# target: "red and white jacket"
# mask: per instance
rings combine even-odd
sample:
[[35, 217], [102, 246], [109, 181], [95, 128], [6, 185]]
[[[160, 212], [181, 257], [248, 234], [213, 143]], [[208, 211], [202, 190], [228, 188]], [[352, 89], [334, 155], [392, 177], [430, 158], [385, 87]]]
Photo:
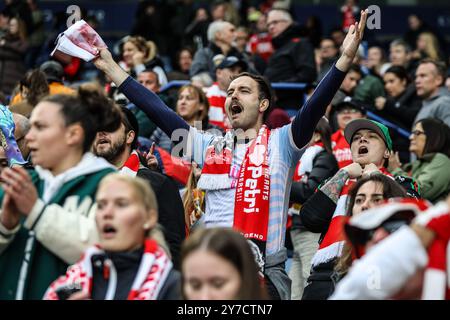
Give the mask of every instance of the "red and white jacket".
[[[144, 244], [144, 251], [137, 274], [136, 275], [127, 299], [130, 300], [156, 300], [173, 266], [172, 262], [164, 251], [155, 240], [147, 239]], [[93, 271], [91, 259], [93, 255], [104, 254], [104, 251], [98, 246], [94, 246], [87, 249], [80, 260], [80, 261], [68, 268], [66, 275], [62, 276], [52, 283], [44, 295], [44, 300], [58, 300], [58, 296], [56, 292], [58, 288], [70, 285], [77, 284], [81, 286], [82, 291], [91, 295], [93, 282]], [[117, 279], [117, 273], [114, 277], [115, 268], [112, 266], [107, 271], [110, 275], [109, 279]], [[111, 292], [107, 291], [105, 300], [113, 300], [115, 292]], [[111, 263], [106, 260], [105, 264], [113, 265]]]
[[353, 163], [350, 147], [346, 140], [344, 135], [343, 130], [338, 130], [331, 136], [333, 152], [337, 160], [339, 169], [343, 168], [344, 167]]
[[219, 127], [225, 130], [229, 128], [226, 123], [226, 115], [225, 108], [226, 92], [221, 89], [216, 81], [212, 86], [208, 88], [206, 94], [209, 104], [209, 110], [208, 115], [210, 123]]

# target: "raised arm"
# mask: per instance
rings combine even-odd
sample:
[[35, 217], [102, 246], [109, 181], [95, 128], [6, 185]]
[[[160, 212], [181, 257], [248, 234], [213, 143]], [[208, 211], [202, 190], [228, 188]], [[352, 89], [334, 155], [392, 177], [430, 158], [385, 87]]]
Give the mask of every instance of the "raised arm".
[[98, 69], [104, 72], [114, 82], [130, 101], [143, 111], [145, 112], [148, 117], [170, 137], [175, 129], [184, 129], [189, 130], [189, 125], [163, 102], [157, 95], [144, 87], [128, 75], [113, 59], [110, 52], [106, 49], [102, 49], [98, 58], [94, 60], [94, 63]]
[[321, 81], [310, 98], [297, 114], [292, 124], [292, 132], [294, 141], [297, 147], [301, 148], [309, 142], [316, 126], [321, 117], [325, 114], [326, 109], [340, 86], [355, 56], [362, 39], [366, 22], [368, 10], [361, 11], [361, 22], [351, 26], [342, 46], [342, 54], [335, 64]]

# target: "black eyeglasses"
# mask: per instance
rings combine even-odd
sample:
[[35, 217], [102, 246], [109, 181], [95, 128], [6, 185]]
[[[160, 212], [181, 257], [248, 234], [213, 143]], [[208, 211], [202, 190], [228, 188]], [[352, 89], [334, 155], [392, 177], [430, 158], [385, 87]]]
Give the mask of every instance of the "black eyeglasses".
[[425, 135], [425, 132], [423, 131], [417, 130], [415, 130], [410, 133], [415, 136]]

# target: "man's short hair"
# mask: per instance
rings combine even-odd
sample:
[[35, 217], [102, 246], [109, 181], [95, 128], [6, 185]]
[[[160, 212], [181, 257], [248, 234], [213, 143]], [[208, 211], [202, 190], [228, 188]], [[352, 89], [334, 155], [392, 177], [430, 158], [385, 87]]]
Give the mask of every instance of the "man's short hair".
[[289, 22], [293, 22], [293, 19], [291, 14], [288, 10], [281, 8], [274, 8], [268, 11], [267, 15], [271, 12], [276, 11], [281, 13], [284, 19], [288, 21]]
[[263, 117], [264, 121], [266, 120], [272, 109], [274, 104], [274, 100], [273, 102], [274, 96], [273, 91], [269, 82], [266, 78], [260, 75], [258, 75], [246, 72], [244, 72], [230, 78], [232, 82], [233, 81], [238, 78], [245, 76], [252, 78], [258, 84], [258, 88], [259, 96], [258, 94], [259, 101], [266, 99], [269, 101], [269, 106], [264, 113]]
[[395, 39], [397, 40], [393, 40], [390, 45], [391, 48], [397, 46], [402, 46], [404, 49], [406, 53], [410, 53], [412, 51], [411, 47], [407, 42], [402, 39]]
[[360, 74], [361, 78], [362, 77], [364, 76], [360, 66], [357, 64], [351, 64], [347, 73], [354, 72]]
[[433, 64], [435, 67], [438, 75], [442, 77], [442, 81], [441, 85], [444, 83], [447, 77], [447, 67], [445, 63], [441, 61], [439, 61], [429, 58], [424, 58], [426, 59], [422, 59], [419, 63], [419, 65], [424, 64]]

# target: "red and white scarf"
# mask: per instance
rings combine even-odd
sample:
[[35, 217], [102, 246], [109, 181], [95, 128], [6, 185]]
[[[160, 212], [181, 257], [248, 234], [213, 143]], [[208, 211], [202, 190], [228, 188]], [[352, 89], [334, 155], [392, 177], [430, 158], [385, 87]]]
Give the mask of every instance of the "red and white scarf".
[[[141, 260], [140, 265], [127, 298], [129, 300], [156, 300], [173, 266], [172, 262], [164, 251], [155, 240], [147, 239], [144, 244], [144, 252]], [[58, 288], [70, 285], [77, 284], [81, 286], [82, 291], [91, 295], [93, 283], [93, 271], [91, 258], [94, 255], [104, 254], [104, 251], [97, 245], [86, 250], [79, 262], [69, 267], [66, 274], [53, 282], [47, 290], [44, 296], [44, 300], [59, 300], [56, 292]], [[113, 299], [115, 292], [107, 292], [106, 296], [106, 300]], [[109, 278], [111, 282], [114, 277], [111, 273], [115, 269], [110, 267], [105, 273], [110, 273]], [[105, 260], [105, 267], [113, 263], [109, 260]]]
[[268, 227], [269, 215], [270, 180], [269, 172], [268, 145], [270, 130], [264, 125], [259, 131], [257, 137], [251, 144], [247, 150], [239, 171], [237, 182], [231, 177], [232, 150], [234, 138], [231, 132], [226, 133], [225, 138], [211, 144], [206, 151], [205, 163], [198, 183], [198, 187], [204, 190], [213, 190], [228, 189], [236, 185], [233, 227], [241, 232], [244, 236], [255, 244], [252, 248], [256, 256], [257, 263], [263, 268]]
[[124, 164], [120, 170], [120, 174], [121, 173], [129, 176], [136, 177], [138, 171], [140, 166], [140, 163], [139, 156], [136, 150], [134, 150]]
[[[349, 189], [356, 181], [356, 179], [348, 179], [342, 189], [331, 221], [328, 229], [322, 241], [319, 246], [319, 248], [312, 260], [312, 266], [314, 267], [320, 264], [328, 262], [340, 256], [345, 243], [345, 237], [344, 226], [349, 217], [346, 214], [346, 208]], [[380, 168], [381, 173], [391, 177], [393, 176], [384, 168]]]

